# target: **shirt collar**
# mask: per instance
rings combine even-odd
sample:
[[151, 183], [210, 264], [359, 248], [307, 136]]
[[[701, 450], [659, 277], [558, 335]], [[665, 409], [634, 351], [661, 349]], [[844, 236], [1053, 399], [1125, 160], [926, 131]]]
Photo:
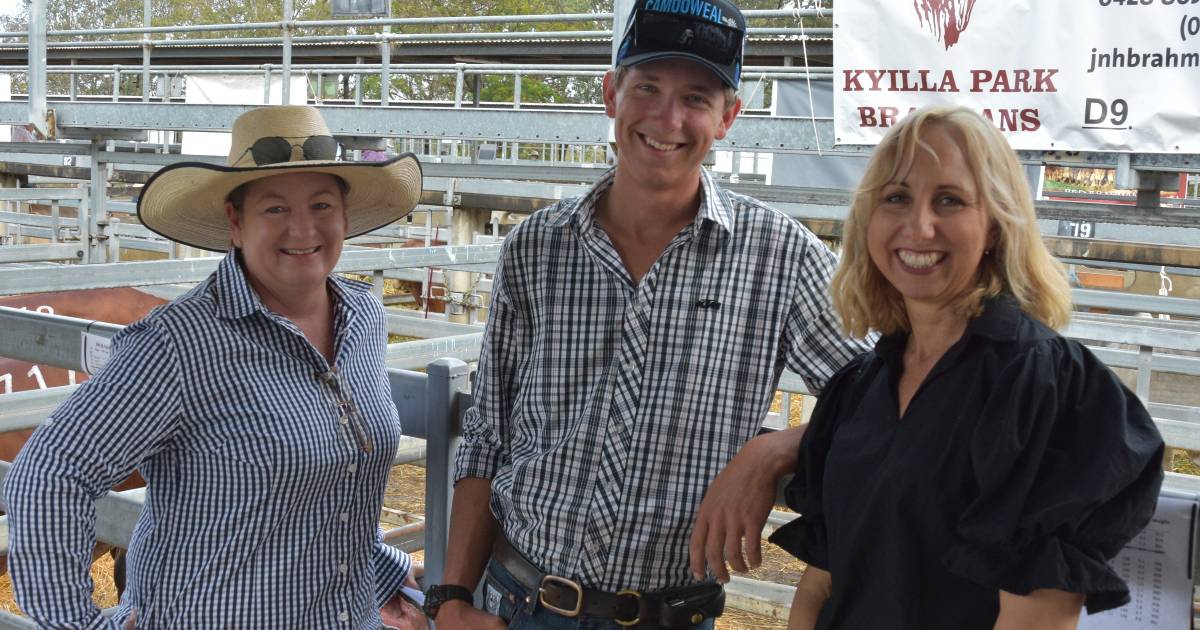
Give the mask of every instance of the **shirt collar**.
[[250, 285], [240, 262], [238, 251], [235, 247], [222, 260], [215, 275], [216, 295], [219, 316], [226, 319], [239, 319], [260, 311], [265, 313], [267, 310]]
[[[975, 336], [981, 336], [1001, 343], [1016, 340], [1021, 313], [1018, 303], [1013, 297], [1007, 294], [1002, 294], [984, 299], [983, 312], [969, 322], [963, 335], [963, 339]], [[899, 331], [879, 338], [875, 347], [876, 354], [890, 365], [898, 365], [905, 349], [908, 335], [908, 331]]]
[[1002, 342], [1014, 341], [1017, 337], [1021, 314], [1020, 308], [1015, 298], [1007, 294], [1002, 294], [984, 299], [984, 309], [981, 315], [970, 322], [965, 335], [978, 335]]
[[710, 173], [705, 169], [701, 167], [701, 181], [703, 192], [703, 196], [697, 218], [697, 226], [702, 221], [711, 221], [729, 233], [733, 233], [733, 204], [728, 193], [715, 184]]
[[[714, 182], [710, 173], [702, 167], [700, 173], [702, 192], [702, 200], [694, 223], [698, 228], [705, 222], [711, 222], [721, 227], [727, 232], [733, 233], [733, 204], [727, 192], [723, 190]], [[564, 210], [548, 223], [553, 226], [562, 226], [573, 222], [582, 231], [590, 230], [599, 198], [612, 186], [615, 180], [616, 168], [614, 167], [601, 176], [588, 192], [575, 200], [574, 204]]]

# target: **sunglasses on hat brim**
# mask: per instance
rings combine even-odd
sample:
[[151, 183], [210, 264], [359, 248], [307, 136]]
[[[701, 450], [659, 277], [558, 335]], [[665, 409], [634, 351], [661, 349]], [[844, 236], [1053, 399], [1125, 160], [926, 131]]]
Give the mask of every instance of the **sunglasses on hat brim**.
[[278, 136], [268, 136], [257, 139], [247, 150], [255, 164], [259, 166], [282, 163], [290, 161], [294, 147], [299, 146], [302, 150], [304, 160], [323, 161], [335, 161], [341, 156], [341, 144], [331, 136], [284, 137]]

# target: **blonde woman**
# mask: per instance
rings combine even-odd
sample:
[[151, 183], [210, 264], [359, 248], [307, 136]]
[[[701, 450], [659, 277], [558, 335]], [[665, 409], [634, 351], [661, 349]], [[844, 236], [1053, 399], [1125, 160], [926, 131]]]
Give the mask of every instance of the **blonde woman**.
[[796, 477], [787, 489], [788, 501], [802, 516], [773, 535], [772, 540], [809, 564], [795, 592], [790, 629], [918, 628], [924, 630], [1075, 628], [1082, 606], [1095, 613], [1128, 602], [1128, 588], [1105, 563], [1150, 520], [1161, 482], [1162, 440], [1141, 402], [1083, 346], [1054, 332], [1068, 321], [1071, 296], [1061, 268], [1042, 244], [1024, 175], [1005, 139], [987, 120], [963, 108], [933, 108], [914, 112], [890, 131], [872, 158], [847, 219], [843, 257], [830, 288], [848, 333], [861, 337], [870, 329], [884, 333], [874, 349], [847, 365], [827, 386], [801, 445]]

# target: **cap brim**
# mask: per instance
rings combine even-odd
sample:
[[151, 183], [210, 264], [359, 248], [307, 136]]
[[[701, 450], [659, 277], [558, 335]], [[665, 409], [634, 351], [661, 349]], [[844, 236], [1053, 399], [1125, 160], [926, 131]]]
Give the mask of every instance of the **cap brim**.
[[258, 167], [238, 168], [199, 162], [180, 162], [157, 171], [144, 186], [137, 205], [138, 218], [146, 228], [167, 238], [185, 245], [218, 252], [228, 251], [231, 246], [229, 221], [225, 212], [225, 203], [230, 192], [245, 183], [279, 174], [302, 172], [326, 173], [347, 181], [346, 210], [348, 223], [347, 238], [370, 232], [406, 216], [419, 202], [422, 190], [422, 174], [420, 165], [414, 154], [406, 153], [383, 162], [300, 161]]
[[721, 66], [693, 53], [673, 51], [654, 51], [650, 52], [632, 54], [621, 60], [618, 65], [622, 67], [629, 67], [656, 60], [671, 58], [677, 58], [690, 60], [698, 63], [713, 71], [725, 85], [736, 90], [738, 86], [737, 82], [732, 79], [733, 66]]

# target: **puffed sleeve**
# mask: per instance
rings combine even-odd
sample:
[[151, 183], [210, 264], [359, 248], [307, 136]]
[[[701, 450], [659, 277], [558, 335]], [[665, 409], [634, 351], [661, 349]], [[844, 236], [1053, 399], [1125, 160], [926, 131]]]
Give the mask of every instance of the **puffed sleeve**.
[[958, 539], [943, 557], [949, 571], [981, 585], [1023, 596], [1043, 587], [1085, 594], [1089, 614], [1117, 607], [1129, 601], [1128, 588], [1107, 563], [1150, 521], [1162, 481], [1163, 441], [1142, 403], [1091, 352], [1076, 342], [1057, 337], [1038, 343], [1006, 367], [996, 382], [1006, 384], [992, 394], [969, 445], [975, 495], [955, 526]]
[[812, 566], [828, 570], [827, 532], [822, 501], [822, 488], [826, 458], [831, 446], [837, 423], [854, 397], [851, 392], [861, 388], [854, 386], [864, 378], [864, 364], [873, 353], [867, 353], [849, 362], [830, 379], [823, 395], [819, 398], [800, 444], [795, 474], [786, 486], [784, 492], [787, 506], [799, 513], [799, 517], [779, 528], [769, 537], [770, 541]]

